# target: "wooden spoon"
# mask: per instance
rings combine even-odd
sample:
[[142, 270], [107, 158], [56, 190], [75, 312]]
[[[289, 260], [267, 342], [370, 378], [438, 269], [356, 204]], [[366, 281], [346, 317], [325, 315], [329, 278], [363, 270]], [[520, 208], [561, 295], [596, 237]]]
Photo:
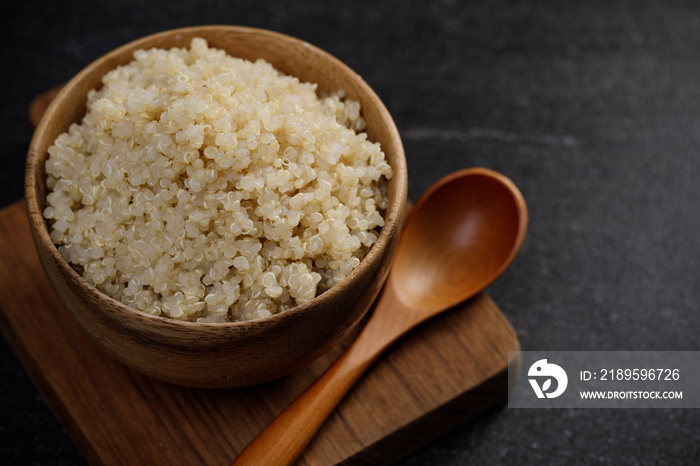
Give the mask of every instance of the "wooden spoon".
[[472, 297], [493, 282], [509, 265], [523, 241], [527, 225], [527, 209], [521, 193], [509, 179], [493, 171], [481, 167], [459, 171], [440, 180], [419, 199], [407, 218], [389, 276], [371, 317], [353, 344], [328, 370], [277, 417], [245, 448], [232, 464], [237, 465], [288, 465], [294, 463], [337, 405], [369, 366], [391, 345], [416, 326], [444, 311]]

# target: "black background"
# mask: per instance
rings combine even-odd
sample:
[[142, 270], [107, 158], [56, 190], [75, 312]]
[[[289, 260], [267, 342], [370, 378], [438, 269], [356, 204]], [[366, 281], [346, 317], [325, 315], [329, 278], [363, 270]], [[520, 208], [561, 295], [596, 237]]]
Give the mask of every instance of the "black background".
[[[138, 37], [165, 29], [198, 24], [237, 24], [271, 29], [299, 37], [335, 55], [364, 77], [384, 101], [401, 132], [409, 164], [409, 196], [415, 200], [432, 182], [452, 171], [471, 166], [486, 166], [508, 175], [522, 190], [530, 211], [529, 235], [515, 263], [488, 291], [517, 329], [523, 350], [700, 350], [699, 334], [700, 176], [700, 10], [696, 1], [625, 2], [620, 0], [587, 2], [539, 1], [273, 1], [123, 1], [107, 0], [50, 2], [27, 0], [5, 4], [0, 13], [1, 53], [0, 208], [23, 197], [23, 165], [31, 134], [26, 107], [35, 95], [66, 80], [103, 53]], [[693, 409], [596, 409], [516, 410], [503, 407], [448, 434], [408, 457], [404, 465], [513, 464], [600, 464], [683, 465], [700, 464], [700, 416]], [[0, 339], [0, 457], [8, 464], [81, 464], [80, 455], [44, 402], [4, 339]]]

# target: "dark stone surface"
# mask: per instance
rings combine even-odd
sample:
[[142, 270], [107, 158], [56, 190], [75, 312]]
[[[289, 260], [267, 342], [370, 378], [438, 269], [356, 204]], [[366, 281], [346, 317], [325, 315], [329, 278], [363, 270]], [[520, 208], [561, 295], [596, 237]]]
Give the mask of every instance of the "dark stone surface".
[[[362, 75], [384, 100], [402, 133], [409, 164], [411, 197], [415, 199], [430, 184], [451, 171], [477, 165], [493, 168], [512, 178], [525, 195], [530, 211], [530, 230], [520, 256], [489, 292], [517, 329], [524, 350], [699, 350], [700, 193], [696, 181], [700, 175], [700, 9], [691, 1], [626, 2], [621, 0], [586, 2], [534, 1], [359, 1], [347, 2], [299, 1], [76, 1], [48, 2], [27, 0], [6, 5], [0, 15], [2, 65], [0, 103], [0, 207], [22, 198], [23, 163], [31, 132], [26, 116], [28, 103], [37, 93], [66, 80], [98, 56], [126, 42], [152, 32], [186, 25], [223, 23], [263, 27], [300, 37], [334, 54]], [[404, 465], [511, 464], [595, 464], [700, 465], [700, 418], [695, 410], [670, 409], [642, 410], [515, 410], [504, 407], [441, 438], [405, 460]], [[8, 464], [80, 464], [80, 456], [43, 401], [7, 344], [0, 339], [0, 456]]]

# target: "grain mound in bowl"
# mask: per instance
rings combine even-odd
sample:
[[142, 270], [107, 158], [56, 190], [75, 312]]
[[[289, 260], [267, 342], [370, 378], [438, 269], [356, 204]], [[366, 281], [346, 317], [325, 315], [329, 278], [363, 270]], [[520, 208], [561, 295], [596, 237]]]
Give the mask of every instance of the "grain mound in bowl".
[[197, 37], [188, 48], [138, 50], [133, 61], [104, 75], [102, 88], [89, 92], [85, 117], [58, 137], [50, 148], [46, 165], [48, 196], [44, 215], [57, 250], [87, 281], [115, 299], [144, 312], [186, 321], [213, 322], [242, 321], [265, 317], [304, 303], [343, 280], [357, 265], [377, 239], [387, 204], [386, 182], [393, 174], [379, 145], [367, 140], [359, 103], [344, 98], [342, 91], [319, 98], [314, 85], [280, 73], [264, 60], [252, 62], [232, 57]]

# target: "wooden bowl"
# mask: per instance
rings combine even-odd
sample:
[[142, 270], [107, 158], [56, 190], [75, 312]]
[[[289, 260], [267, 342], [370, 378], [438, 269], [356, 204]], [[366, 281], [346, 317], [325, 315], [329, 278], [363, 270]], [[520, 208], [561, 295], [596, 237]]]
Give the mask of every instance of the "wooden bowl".
[[[34, 241], [43, 267], [56, 293], [71, 315], [88, 335], [108, 353], [133, 369], [158, 379], [187, 386], [219, 388], [252, 385], [280, 377], [300, 368], [327, 351], [352, 329], [366, 314], [384, 282], [395, 251], [406, 203], [407, 175], [404, 151], [397, 129], [385, 106], [362, 78], [333, 56], [305, 42], [282, 34], [259, 29], [230, 26], [199, 26], [157, 33], [127, 44], [99, 58], [79, 73], [60, 91], [43, 116], [32, 139], [28, 154], [25, 184], [26, 203]], [[318, 83], [318, 92], [328, 92], [344, 89], [349, 97], [361, 103], [363, 116], [367, 122], [369, 139], [380, 143], [394, 172], [388, 188], [389, 204], [378, 240], [357, 268], [340, 283], [306, 304], [276, 315], [248, 322], [215, 324], [184, 322], [151, 315], [131, 308], [107, 296], [89, 284], [63, 259], [50, 239], [43, 213], [47, 191], [45, 184], [45, 165], [47, 150], [56, 137], [85, 114], [87, 90], [99, 87], [101, 77], [109, 70], [132, 61], [135, 49], [187, 47], [193, 37], [204, 37], [210, 46], [226, 50], [231, 55], [252, 60], [263, 57], [281, 71], [305, 81]]]

